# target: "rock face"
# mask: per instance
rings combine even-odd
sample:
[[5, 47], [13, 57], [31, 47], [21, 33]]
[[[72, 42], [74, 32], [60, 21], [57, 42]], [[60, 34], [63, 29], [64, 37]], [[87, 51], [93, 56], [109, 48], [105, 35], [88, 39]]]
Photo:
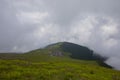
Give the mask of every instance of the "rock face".
[[50, 55], [53, 56], [59, 56], [57, 57], [63, 56], [63, 53], [59, 51], [53, 51], [55, 52], [51, 52]]

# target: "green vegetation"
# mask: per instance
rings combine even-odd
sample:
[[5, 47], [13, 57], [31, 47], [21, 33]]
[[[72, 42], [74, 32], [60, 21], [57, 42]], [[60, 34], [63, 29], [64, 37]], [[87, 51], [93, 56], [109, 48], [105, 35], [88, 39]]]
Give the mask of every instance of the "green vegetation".
[[[50, 45], [47, 47], [43, 49], [40, 49], [36, 50], [23, 54], [0, 54], [0, 80], [120, 80], [120, 71], [114, 70], [106, 67], [100, 66], [98, 62], [94, 59], [87, 60], [89, 59], [83, 60], [82, 58], [82, 60], [77, 58], [77, 59], [71, 57], [70, 46], [68, 50], [68, 48], [64, 48], [65, 50], [63, 50], [63, 44], [62, 43], [58, 43], [56, 44]], [[86, 57], [87, 55], [83, 56]], [[66, 49], [68, 51], [65, 51]], [[75, 45], [74, 47], [76, 48]], [[90, 59], [90, 56], [89, 57]]]
[[67, 61], [50, 61], [40, 62], [36, 62], [20, 60], [0, 60], [0, 80], [120, 80], [120, 72], [118, 71], [113, 70], [98, 66], [95, 62], [89, 61], [74, 61], [76, 60], [70, 61], [71, 60]]

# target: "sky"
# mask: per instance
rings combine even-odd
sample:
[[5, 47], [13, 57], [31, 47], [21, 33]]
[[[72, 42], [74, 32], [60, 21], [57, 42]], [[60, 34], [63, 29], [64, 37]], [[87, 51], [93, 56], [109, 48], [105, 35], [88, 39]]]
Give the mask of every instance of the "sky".
[[105, 62], [108, 64], [112, 66], [116, 69], [120, 69], [120, 34], [120, 0], [0, 0], [0, 52], [26, 52], [34, 49], [41, 48], [45, 47], [46, 45], [58, 42], [62, 42], [65, 41], [75, 43], [81, 45], [86, 46], [93, 50], [100, 55], [109, 57], [109, 59]]

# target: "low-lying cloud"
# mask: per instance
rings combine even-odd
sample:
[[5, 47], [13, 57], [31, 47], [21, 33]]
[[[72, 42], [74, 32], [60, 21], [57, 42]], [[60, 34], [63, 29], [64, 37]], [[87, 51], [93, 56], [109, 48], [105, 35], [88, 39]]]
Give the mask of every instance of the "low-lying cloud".
[[76, 1], [70, 0], [51, 0], [53, 1], [47, 0], [16, 0], [1, 0], [0, 3], [0, 52], [24, 52], [32, 50], [38, 48], [40, 48], [52, 43], [64, 41], [67, 41], [75, 43], [86, 46], [92, 49], [96, 52], [104, 56], [111, 57], [105, 62], [111, 65], [117, 69], [120, 69], [120, 64], [119, 66], [120, 60], [120, 53], [119, 55], [120, 49], [120, 28], [119, 30], [120, 24], [120, 8], [119, 10], [120, 5], [120, 1], [119, 0], [113, 1], [115, 0], [91, 0], [93, 1], [87, 0], [74, 0]]

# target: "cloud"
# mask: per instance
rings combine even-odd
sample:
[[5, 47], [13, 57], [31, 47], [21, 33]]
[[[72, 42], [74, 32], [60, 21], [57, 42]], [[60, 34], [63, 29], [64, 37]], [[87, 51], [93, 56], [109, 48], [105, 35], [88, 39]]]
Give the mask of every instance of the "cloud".
[[115, 69], [120, 69], [119, 65], [120, 66], [119, 61], [120, 63], [120, 61], [119, 57], [113, 57], [109, 58], [106, 62], [108, 64], [112, 66], [114, 66]]
[[120, 56], [119, 52], [120, 52], [119, 47], [120, 49], [120, 28], [119, 30], [120, 24], [120, 8], [119, 10], [120, 5], [120, 1], [119, 0], [113, 1], [115, 0], [91, 0], [93, 1], [87, 0], [74, 0], [76, 1], [70, 0], [51, 0], [53, 1], [47, 0], [16, 0], [1, 0], [0, 3], [0, 52], [24, 52], [43, 47], [49, 44], [57, 42], [66, 41], [73, 42], [82, 45], [86, 46], [92, 49], [96, 52], [104, 56], [111, 57], [105, 62], [113, 66], [117, 69], [120, 69], [120, 65], [118, 65]]
[[27, 24], [25, 23], [30, 24], [28, 23], [36, 24], [41, 22], [45, 19], [44, 18], [48, 16], [48, 13], [46, 12], [19, 12], [21, 13], [17, 14], [17, 16], [19, 20], [22, 24]]

